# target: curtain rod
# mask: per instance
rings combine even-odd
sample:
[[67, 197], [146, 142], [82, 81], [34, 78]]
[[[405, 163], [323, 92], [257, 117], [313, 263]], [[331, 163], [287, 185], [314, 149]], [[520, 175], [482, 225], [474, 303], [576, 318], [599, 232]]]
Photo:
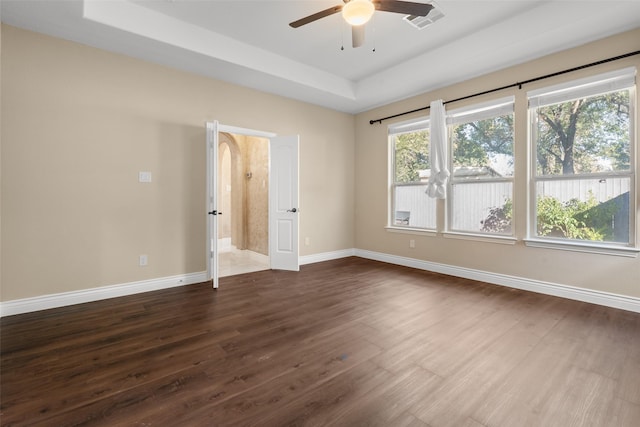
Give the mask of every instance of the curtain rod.
[[[509, 88], [517, 87], [521, 90], [523, 85], [541, 80], [576, 71], [614, 61], [640, 54], [640, 50], [621, 55], [602, 60], [553, 73], [537, 77], [523, 81], [484, 91], [447, 101], [443, 102], [443, 104], [451, 103], [503, 90]], [[369, 121], [370, 125], [377, 123], [381, 123], [386, 120], [402, 116], [421, 111], [430, 109], [430, 105], [412, 110], [381, 118]]]

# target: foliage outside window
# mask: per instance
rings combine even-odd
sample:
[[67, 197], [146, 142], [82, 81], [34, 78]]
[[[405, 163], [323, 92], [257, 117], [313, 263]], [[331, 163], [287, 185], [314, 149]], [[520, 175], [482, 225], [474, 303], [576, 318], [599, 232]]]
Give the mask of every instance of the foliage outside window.
[[627, 69], [586, 80], [577, 81], [572, 84], [536, 91], [529, 94], [529, 102], [534, 163], [532, 167], [533, 193], [532, 204], [534, 208], [531, 235], [538, 238], [611, 244], [633, 245], [634, 201], [633, 181], [634, 165], [632, 153], [634, 80], [635, 70]]
[[390, 182], [391, 199], [390, 208], [390, 226], [394, 227], [418, 229], [436, 229], [436, 200], [427, 196], [426, 191], [430, 165], [429, 158], [429, 120], [420, 120], [393, 125], [389, 127], [389, 136], [392, 162]]
[[448, 230], [458, 232], [500, 235], [513, 235], [511, 214], [514, 168], [514, 150], [513, 97], [488, 103], [450, 111], [448, 116], [450, 144], [452, 148], [451, 165], [451, 189], [448, 207]]

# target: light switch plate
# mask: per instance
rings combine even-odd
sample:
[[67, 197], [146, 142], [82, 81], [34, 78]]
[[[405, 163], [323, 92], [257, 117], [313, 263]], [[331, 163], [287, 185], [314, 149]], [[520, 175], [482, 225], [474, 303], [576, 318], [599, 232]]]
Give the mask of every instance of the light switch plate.
[[147, 183], [152, 182], [152, 173], [150, 172], [145, 172], [141, 171], [140, 173], [139, 171], [139, 182], [143, 183]]

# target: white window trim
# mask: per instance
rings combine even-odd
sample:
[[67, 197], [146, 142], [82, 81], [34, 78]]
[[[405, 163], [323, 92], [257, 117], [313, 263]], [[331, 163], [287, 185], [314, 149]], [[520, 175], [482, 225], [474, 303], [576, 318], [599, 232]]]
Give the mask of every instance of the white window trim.
[[554, 104], [561, 102], [568, 102], [577, 99], [616, 91], [627, 88], [635, 84], [636, 67], [628, 67], [623, 69], [596, 75], [534, 90], [527, 92], [528, 106], [529, 109]]
[[405, 227], [402, 227], [393, 225], [384, 226], [386, 231], [392, 233], [404, 234], [415, 235], [422, 235], [431, 237], [435, 237], [438, 233], [435, 229]]
[[481, 242], [502, 244], [509, 245], [514, 245], [517, 243], [518, 239], [512, 235], [500, 234], [495, 233], [491, 234], [479, 234], [468, 232], [447, 231], [442, 234], [446, 238], [462, 240], [466, 240], [477, 241]]
[[399, 122], [389, 125], [387, 129], [388, 161], [388, 177], [387, 222], [385, 229], [391, 232], [405, 232], [408, 234], [435, 235], [437, 231], [437, 222], [434, 228], [420, 228], [408, 226], [405, 227], [394, 224], [395, 216], [394, 194], [396, 187], [418, 185], [427, 185], [419, 182], [412, 183], [396, 184], [394, 179], [395, 173], [395, 143], [391, 144], [391, 136], [418, 131], [428, 130], [430, 126], [430, 116], [423, 116], [421, 117]]
[[515, 112], [515, 97], [511, 96], [507, 97], [455, 109], [451, 110], [447, 112], [447, 125], [462, 123], [486, 119]]
[[573, 240], [563, 241], [552, 239], [525, 238], [524, 242], [527, 247], [541, 248], [577, 252], [619, 256], [635, 258], [640, 252], [640, 248], [624, 246], [604, 245], [598, 242], [594, 243], [581, 242]]
[[[529, 171], [528, 176], [529, 184], [527, 237], [523, 239], [526, 246], [532, 247], [608, 255], [613, 255], [629, 257], [636, 257], [640, 251], [636, 237], [636, 178], [638, 166], [636, 159], [637, 144], [636, 139], [636, 107], [635, 66], [622, 69], [527, 92], [528, 102], [528, 135]], [[616, 171], [607, 173], [581, 174], [577, 177], [586, 179], [607, 176], [629, 177], [630, 181], [629, 207], [629, 244], [624, 244], [613, 242], [596, 242], [540, 237], [536, 236], [537, 219], [536, 200], [537, 196], [536, 187], [537, 182], [566, 179], [576, 179], [576, 176], [567, 177], [543, 175], [537, 176], [536, 133], [534, 109], [548, 105], [611, 92], [628, 89], [630, 93], [630, 108], [629, 115], [632, 119], [630, 125], [630, 150], [631, 172]], [[529, 97], [538, 98], [533, 103]], [[559, 97], [560, 93], [568, 98]]]
[[[452, 229], [453, 217], [453, 185], [458, 184], [464, 184], [502, 182], [510, 182], [512, 186], [512, 204], [515, 212], [515, 198], [513, 193], [515, 189], [515, 170], [513, 176], [491, 179], [481, 179], [474, 181], [456, 180], [454, 176], [454, 165], [453, 147], [450, 134], [448, 139], [450, 177], [447, 191], [448, 195], [446, 203], [445, 222], [443, 236], [458, 239], [465, 239], [478, 241], [506, 243], [511, 240], [515, 243], [516, 239], [516, 218], [512, 214], [511, 227], [511, 234], [486, 233]], [[506, 97], [447, 111], [447, 126], [474, 121], [487, 119], [506, 114], [515, 114], [515, 95]], [[514, 162], [515, 160], [515, 119], [514, 121]]]
[[388, 126], [388, 135], [392, 135], [405, 133], [412, 132], [420, 130], [429, 129], [430, 120], [430, 116], [424, 116], [419, 118], [418, 118], [401, 122], [395, 123]]

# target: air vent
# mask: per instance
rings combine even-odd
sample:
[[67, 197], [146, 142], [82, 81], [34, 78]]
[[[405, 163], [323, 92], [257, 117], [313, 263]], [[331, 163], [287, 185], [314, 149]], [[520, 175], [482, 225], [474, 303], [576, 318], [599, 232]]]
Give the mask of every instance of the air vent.
[[432, 24], [443, 17], [444, 15], [437, 4], [434, 2], [430, 2], [431, 5], [435, 7], [425, 16], [408, 15], [402, 18], [412, 26], [418, 29], [422, 29]]

